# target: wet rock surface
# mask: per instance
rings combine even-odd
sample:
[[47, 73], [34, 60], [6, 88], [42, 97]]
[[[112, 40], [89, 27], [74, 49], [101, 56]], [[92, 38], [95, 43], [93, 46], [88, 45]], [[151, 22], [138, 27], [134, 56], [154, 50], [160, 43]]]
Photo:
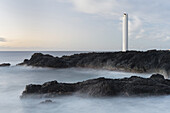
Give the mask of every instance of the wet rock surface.
[[10, 63], [2, 63], [1, 65], [0, 63], [0, 67], [7, 67], [11, 65]]
[[25, 59], [24, 62], [19, 64], [20, 65], [24, 65], [42, 67], [61, 68], [79, 67], [92, 68], [103, 69], [114, 70], [118, 70], [134, 72], [155, 72], [155, 70], [162, 70], [169, 74], [170, 64], [170, 51], [164, 51], [151, 50], [143, 52], [141, 51], [137, 51], [117, 52], [107, 52], [95, 53], [97, 52], [91, 53], [84, 53], [72, 55], [70, 56], [54, 57], [50, 55], [45, 55], [41, 53], [36, 53], [32, 55], [31, 59]]
[[56, 81], [47, 82], [41, 85], [36, 85], [31, 84], [26, 86], [25, 91], [24, 90], [21, 97], [24, 98], [29, 96], [30, 95], [48, 95], [48, 97], [53, 97], [67, 95], [71, 95], [76, 93], [79, 94], [83, 94], [91, 96], [98, 96], [96, 97], [105, 96], [148, 96], [165, 95], [169, 95], [170, 93], [170, 80], [164, 78], [162, 75], [158, 74], [154, 74], [149, 78], [144, 78], [136, 76], [132, 76], [129, 78], [117, 79], [99, 78], [95, 79], [91, 79], [86, 81], [74, 83], [59, 83]]

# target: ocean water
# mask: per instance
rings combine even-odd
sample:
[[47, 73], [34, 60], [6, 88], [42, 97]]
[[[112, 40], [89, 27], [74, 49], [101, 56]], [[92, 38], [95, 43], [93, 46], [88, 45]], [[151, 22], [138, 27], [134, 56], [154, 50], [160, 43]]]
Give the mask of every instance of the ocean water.
[[[99, 77], [116, 78], [131, 77], [129, 76], [135, 75], [144, 77], [148, 77], [152, 74], [143, 74], [131, 73], [119, 72], [103, 70], [85, 69], [79, 68], [57, 69], [43, 68], [35, 68], [23, 66], [15, 66], [15, 64], [22, 62], [26, 58], [30, 58], [33, 52], [0, 52], [0, 63], [7, 62], [11, 63], [13, 65], [10, 67], [1, 67], [0, 70], [0, 113], [170, 113], [170, 96], [144, 97], [114, 97], [104, 98], [84, 97], [76, 95], [52, 98], [50, 99], [56, 103], [50, 104], [38, 104], [45, 100], [45, 98], [38, 98], [20, 99], [20, 96], [26, 85], [31, 83], [36, 84], [41, 84], [48, 81], [55, 80], [62, 82], [67, 82], [71, 83], [85, 80]], [[76, 53], [81, 53], [79, 52], [42, 52], [44, 53], [48, 53], [56, 56], [69, 55]]]

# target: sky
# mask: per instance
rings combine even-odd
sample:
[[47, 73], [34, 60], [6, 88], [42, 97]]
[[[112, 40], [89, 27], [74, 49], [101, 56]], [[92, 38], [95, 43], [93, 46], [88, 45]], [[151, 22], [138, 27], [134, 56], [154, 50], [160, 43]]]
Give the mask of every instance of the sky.
[[129, 49], [132, 50], [164, 49], [170, 49], [170, 6], [170, 0], [0, 0], [0, 51], [44, 51], [118, 51], [122, 49], [122, 21], [123, 13], [127, 11], [129, 18]]

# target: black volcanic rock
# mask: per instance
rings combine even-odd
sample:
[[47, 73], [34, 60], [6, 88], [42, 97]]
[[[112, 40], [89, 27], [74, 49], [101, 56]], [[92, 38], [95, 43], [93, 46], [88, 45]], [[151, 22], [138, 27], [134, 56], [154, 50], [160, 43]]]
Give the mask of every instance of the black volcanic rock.
[[159, 74], [153, 74], [150, 78], [154, 80], [164, 80], [164, 77]]
[[60, 58], [51, 56], [52, 55], [44, 55], [41, 53], [37, 53], [33, 54], [30, 60], [26, 59], [25, 59], [23, 63], [19, 64], [22, 65], [24, 64], [33, 66], [46, 67], [61, 68], [66, 68], [67, 66], [64, 61], [63, 62]]
[[129, 77], [131, 78], [115, 79], [99, 78], [95, 79], [91, 79], [86, 81], [75, 83], [58, 83], [57, 81], [53, 81], [45, 83], [41, 85], [27, 85], [25, 91], [24, 90], [21, 97], [23, 98], [26, 97], [30, 95], [48, 95], [48, 97], [53, 97], [61, 95], [70, 95], [76, 93], [82, 94], [86, 94], [90, 96], [144, 96], [163, 95], [169, 95], [170, 93], [170, 80], [164, 78], [162, 75], [158, 74], [154, 74], [149, 78], [144, 78], [135, 76]]
[[88, 53], [75, 54], [75, 55], [59, 57], [54, 57], [50, 55], [44, 55], [41, 53], [36, 53], [32, 55], [31, 59], [27, 60], [29, 59], [24, 60], [24, 62], [19, 64], [20, 65], [24, 65], [42, 67], [62, 68], [78, 67], [93, 68], [104, 69], [113, 70], [117, 70], [133, 72], [142, 72], [140, 73], [147, 72], [160, 72], [164, 74], [169, 75], [170, 65], [170, 51], [164, 51], [151, 50], [143, 52], [141, 51], [136, 51], [118, 52], [114, 52]]
[[12, 65], [9, 63], [2, 63], [4, 64], [0, 64], [0, 67], [6, 67]]

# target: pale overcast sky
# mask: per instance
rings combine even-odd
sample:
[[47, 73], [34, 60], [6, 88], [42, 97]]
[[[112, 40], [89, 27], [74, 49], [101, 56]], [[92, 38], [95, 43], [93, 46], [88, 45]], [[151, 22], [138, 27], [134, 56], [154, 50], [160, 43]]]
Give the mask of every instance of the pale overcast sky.
[[170, 0], [0, 0], [0, 50], [41, 50], [50, 50], [61, 51], [65, 50], [82, 51], [110, 51], [121, 50], [122, 44], [122, 33], [121, 28], [123, 12], [127, 12], [129, 15], [129, 49], [134, 50], [161, 49], [170, 49]]

